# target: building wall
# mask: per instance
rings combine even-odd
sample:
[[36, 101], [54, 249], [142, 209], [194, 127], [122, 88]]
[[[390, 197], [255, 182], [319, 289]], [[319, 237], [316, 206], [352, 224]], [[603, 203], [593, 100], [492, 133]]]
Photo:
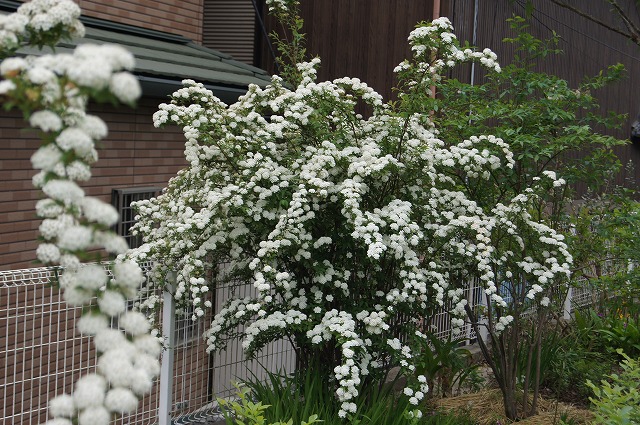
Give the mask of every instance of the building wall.
[[[432, 19], [433, 11], [433, 0], [306, 0], [301, 2], [301, 15], [304, 20], [303, 32], [307, 33], [307, 52], [310, 57], [319, 56], [322, 61], [318, 76], [320, 80], [329, 80], [346, 76], [359, 78], [388, 99], [392, 96], [391, 88], [395, 83], [393, 68], [410, 55], [407, 38], [418, 22]], [[262, 39], [261, 64], [256, 64], [272, 73], [276, 71], [266, 42]], [[266, 19], [269, 32], [279, 27], [271, 19]], [[440, 5], [443, 10], [447, 9], [450, 0], [443, 0]]]
[[[186, 165], [183, 154], [184, 146], [184, 137], [178, 128], [155, 129], [151, 117], [161, 99], [142, 99], [135, 110], [123, 107], [116, 109], [110, 106], [98, 105], [91, 108], [91, 112], [103, 118], [109, 126], [110, 133], [100, 144], [98, 149], [100, 158], [92, 168], [93, 177], [82, 185], [88, 195], [99, 197], [106, 202], [110, 202], [112, 189], [132, 187], [165, 186], [169, 179]], [[0, 270], [34, 267], [38, 221], [35, 217], [35, 203], [41, 196], [40, 192], [32, 187], [31, 178], [34, 173], [29, 158], [41, 143], [35, 133], [24, 129], [26, 125], [17, 112], [6, 113], [0, 114], [0, 138], [4, 141], [0, 146], [0, 193], [0, 215], [4, 218], [0, 222]]]
[[112, 0], [107, 2], [100, 0], [76, 0], [82, 9], [84, 15], [136, 26], [182, 35], [193, 40], [198, 43], [202, 43], [202, 34], [203, 0], [184, 0], [180, 1], [170, 0]]

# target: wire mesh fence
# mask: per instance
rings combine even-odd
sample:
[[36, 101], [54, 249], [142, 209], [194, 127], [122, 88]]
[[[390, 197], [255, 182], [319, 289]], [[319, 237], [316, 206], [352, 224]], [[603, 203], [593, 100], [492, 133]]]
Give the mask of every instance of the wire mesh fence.
[[[47, 420], [47, 403], [49, 399], [64, 393], [70, 393], [74, 382], [84, 375], [95, 370], [97, 354], [89, 338], [74, 331], [74, 324], [81, 316], [83, 308], [74, 308], [65, 303], [55, 283], [59, 270], [54, 268], [35, 268], [0, 272], [0, 374], [0, 423], [27, 425], [43, 423]], [[154, 423], [157, 412], [157, 382], [153, 392], [142, 400], [138, 411], [118, 419], [119, 424], [139, 424]]]
[[[47, 401], [57, 395], [71, 392], [74, 382], [85, 374], [95, 370], [97, 354], [89, 338], [75, 332], [74, 323], [81, 317], [82, 309], [68, 306], [63, 300], [55, 282], [59, 269], [51, 268], [35, 268], [0, 272], [0, 423], [10, 425], [35, 425], [47, 421]], [[235, 390], [232, 383], [255, 376], [258, 380], [265, 375], [264, 369], [274, 371], [291, 371], [295, 363], [295, 357], [290, 345], [282, 340], [268, 345], [255, 359], [246, 360], [239, 342], [228, 346], [226, 350], [208, 354], [202, 335], [211, 316], [194, 321], [187, 315], [174, 317], [174, 334], [169, 339], [170, 357], [165, 350], [162, 361], [172, 358], [170, 401], [166, 414], [172, 423], [206, 423], [220, 416], [215, 401], [218, 397], [231, 397]], [[136, 412], [119, 418], [116, 423], [141, 425], [159, 423], [160, 389], [162, 382], [157, 380], [150, 394], [142, 399]], [[223, 300], [235, 293], [248, 294], [252, 286], [240, 281], [232, 281], [216, 286], [214, 299]], [[216, 306], [221, 307], [221, 300]]]
[[[62, 300], [58, 288], [51, 284], [60, 271], [53, 268], [35, 268], [0, 272], [0, 423], [10, 425], [28, 425], [42, 423], [47, 420], [47, 401], [57, 395], [71, 392], [73, 383], [83, 375], [95, 369], [97, 354], [89, 340], [75, 332], [74, 325], [83, 310], [69, 306]], [[229, 398], [236, 392], [233, 382], [248, 379], [262, 379], [267, 371], [292, 371], [295, 365], [295, 354], [287, 341], [276, 341], [265, 348], [252, 360], [245, 359], [240, 342], [229, 344], [226, 349], [207, 354], [203, 334], [212, 316], [205, 316], [194, 323], [187, 313], [184, 317], [170, 314], [173, 332], [169, 336], [169, 351], [164, 351], [162, 360], [168, 367], [170, 377], [155, 382], [152, 392], [140, 402], [137, 412], [118, 419], [117, 424], [145, 425], [159, 423], [188, 424], [209, 424], [220, 417], [215, 398]], [[211, 294], [215, 311], [222, 308], [223, 302], [233, 296], [243, 297], [253, 295], [254, 287], [244, 282], [219, 276]], [[443, 309], [424, 321], [429, 330], [441, 338], [448, 338], [451, 330], [451, 317], [448, 312], [451, 306], [445, 305]], [[575, 298], [575, 305], [584, 306], [593, 296], [593, 288], [585, 286], [574, 290], [569, 300], [569, 311], [573, 310], [571, 300]], [[478, 283], [471, 282], [465, 294], [470, 305], [482, 305], [483, 292]], [[469, 344], [477, 337], [469, 324], [465, 323], [462, 335]], [[171, 388], [165, 388], [165, 406], [162, 410], [161, 387], [169, 384]]]

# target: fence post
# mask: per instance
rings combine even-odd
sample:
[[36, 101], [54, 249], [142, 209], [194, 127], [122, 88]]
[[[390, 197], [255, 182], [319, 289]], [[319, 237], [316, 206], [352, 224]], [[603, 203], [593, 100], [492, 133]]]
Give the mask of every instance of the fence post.
[[484, 341], [486, 341], [489, 335], [488, 325], [489, 325], [487, 317], [489, 316], [487, 311], [490, 306], [488, 305], [486, 296], [484, 288], [480, 285], [478, 280], [474, 280], [474, 284], [478, 284], [479, 294], [478, 298], [483, 311], [482, 317], [479, 321], [479, 327], [480, 335], [475, 336], [480, 338]]
[[[466, 299], [469, 306], [473, 309], [475, 306], [475, 280], [468, 280], [467, 295]], [[471, 335], [473, 328], [472, 324], [470, 323], [466, 326], [465, 345], [471, 345]]]
[[572, 292], [573, 288], [569, 286], [567, 293], [564, 303], [563, 308], [563, 318], [568, 321], [571, 319], [572, 299]]
[[172, 408], [173, 378], [175, 337], [175, 301], [172, 293], [176, 277], [175, 273], [171, 273], [166, 277], [169, 281], [167, 285], [169, 289], [164, 291], [163, 296], [162, 319], [162, 334], [168, 344], [163, 352], [161, 362], [158, 416], [159, 425], [171, 425], [171, 419], [170, 415]]

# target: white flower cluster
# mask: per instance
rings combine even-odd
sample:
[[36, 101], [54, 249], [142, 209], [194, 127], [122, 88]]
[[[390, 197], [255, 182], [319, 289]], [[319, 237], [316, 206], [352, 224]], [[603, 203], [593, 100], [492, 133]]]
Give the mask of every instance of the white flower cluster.
[[[229, 299], [206, 333], [209, 350], [220, 348], [231, 338], [242, 336], [244, 349], [251, 354], [273, 339], [287, 337], [310, 352], [334, 346], [340, 358], [332, 367], [344, 417], [353, 412], [362, 376], [383, 374], [391, 359], [409, 376], [415, 369], [414, 348], [401, 338], [421, 330], [419, 321], [398, 319], [419, 317], [434, 306], [452, 302], [453, 326], [462, 326], [468, 298], [462, 288], [468, 276], [479, 277], [492, 308], [509, 309], [509, 302], [498, 289], [506, 273], [525, 279], [524, 285], [538, 284], [530, 295], [543, 306], [553, 285], [565, 278], [572, 260], [560, 235], [530, 215], [531, 206], [555, 176], [544, 175], [546, 180], [507, 201], [495, 202], [502, 180], [514, 174], [514, 156], [506, 142], [488, 134], [449, 144], [440, 139], [428, 115], [395, 111], [393, 105], [383, 103], [379, 94], [357, 79], [343, 78], [326, 82], [316, 82], [318, 60], [298, 65], [302, 82], [291, 90], [276, 76], [266, 88], [253, 86], [234, 104], [226, 106], [202, 85], [188, 80], [154, 116], [154, 125], [177, 124], [186, 136], [185, 154], [190, 166], [178, 173], [160, 197], [137, 203], [138, 221], [134, 228], [148, 242], [129, 256], [139, 261], [158, 260], [158, 269], [152, 276], [158, 286], [172, 269], [178, 272], [175, 299], [199, 309], [207, 308], [203, 288], [214, 284], [206, 281], [210, 264], [230, 263], [222, 276], [251, 276], [253, 296]], [[411, 88], [432, 81], [454, 63], [473, 59], [496, 69], [494, 54], [459, 51], [447, 20], [441, 19], [411, 35], [421, 59], [400, 71], [402, 82]], [[417, 404], [427, 391], [421, 381], [406, 388], [412, 403]], [[440, 46], [437, 52], [445, 56], [443, 63], [427, 64], [430, 46]], [[367, 104], [372, 114], [367, 120], [355, 111], [360, 103]], [[430, 81], [417, 81], [415, 67], [428, 71]], [[508, 326], [508, 314], [503, 315], [502, 326]]]
[[[10, 57], [0, 62], [0, 74], [5, 78], [0, 94], [10, 95], [15, 90], [29, 91], [32, 98], [36, 97], [45, 109], [32, 119], [32, 125], [45, 131], [57, 131], [62, 125], [69, 126], [66, 133], [61, 133], [57, 144], [64, 151], [73, 151], [86, 161], [95, 161], [96, 157], [95, 152], [90, 149], [91, 144], [90, 139], [104, 138], [105, 124], [93, 117], [85, 119], [83, 112], [87, 93], [108, 90], [121, 102], [132, 103], [140, 96], [141, 90], [136, 78], [124, 71], [133, 69], [134, 63], [133, 55], [120, 46], [84, 44], [79, 46], [71, 54], [48, 54], [36, 57], [28, 56], [24, 58]], [[50, 109], [63, 103], [71, 109], [66, 112], [67, 116], [60, 116], [61, 110], [55, 111]], [[15, 84], [18, 78], [21, 83], [19, 87]]]
[[21, 40], [30, 34], [45, 33], [54, 29], [59, 28], [71, 35], [80, 37], [84, 36], [84, 27], [78, 19], [81, 11], [77, 4], [70, 0], [32, 0], [21, 5], [16, 13], [8, 15], [0, 15], [0, 50], [4, 51], [18, 47]]
[[293, 4], [297, 3], [297, 0], [266, 0], [266, 4], [268, 7], [270, 12], [286, 13], [290, 9]]
[[470, 61], [478, 62], [487, 68], [500, 72], [501, 68], [497, 60], [497, 56], [489, 49], [478, 52], [469, 48], [461, 49], [456, 37], [452, 32], [454, 28], [447, 17], [441, 17], [429, 23], [419, 26], [411, 32], [408, 39], [414, 56], [414, 63], [405, 60], [395, 68], [394, 72], [402, 74], [406, 76], [413, 73], [416, 77], [409, 78], [408, 85], [418, 85], [422, 87], [429, 87], [432, 83], [441, 79], [443, 74], [461, 62]]
[[[29, 125], [46, 134], [44, 143], [33, 155], [30, 162], [38, 172], [32, 181], [47, 197], [37, 202], [36, 211], [41, 218], [40, 233], [45, 242], [37, 248], [37, 259], [46, 264], [63, 266], [59, 281], [65, 301], [70, 305], [87, 307], [76, 328], [83, 334], [94, 336], [94, 342], [100, 355], [97, 372], [81, 378], [75, 385], [73, 395], [62, 395], [50, 401], [51, 424], [107, 425], [115, 414], [129, 413], [137, 408], [139, 397], [151, 390], [152, 380], [159, 374], [160, 343], [149, 334], [150, 324], [142, 313], [128, 312], [126, 300], [136, 294], [144, 277], [138, 265], [131, 262], [113, 264], [113, 280], [101, 265], [83, 265], [81, 260], [89, 249], [102, 248], [112, 255], [123, 253], [128, 248], [125, 240], [109, 230], [119, 219], [119, 213], [110, 205], [96, 198], [86, 197], [84, 191], [76, 182], [88, 180], [91, 176], [90, 165], [98, 159], [94, 143], [107, 135], [107, 126], [100, 118], [86, 114], [85, 105], [92, 94], [109, 91], [115, 99], [130, 103], [140, 95], [140, 89], [135, 77], [125, 71], [134, 67], [133, 56], [119, 46], [94, 46], [80, 45], [72, 54], [59, 54], [36, 57], [9, 57], [0, 63], [0, 93], [29, 113]], [[44, 41], [55, 42], [57, 37], [82, 33], [83, 28], [78, 19], [81, 11], [76, 4], [67, 0], [34, 0], [21, 6], [16, 14], [0, 17], [0, 50], [9, 54], [28, 36], [30, 42]], [[110, 328], [112, 318], [117, 318], [120, 329]]]

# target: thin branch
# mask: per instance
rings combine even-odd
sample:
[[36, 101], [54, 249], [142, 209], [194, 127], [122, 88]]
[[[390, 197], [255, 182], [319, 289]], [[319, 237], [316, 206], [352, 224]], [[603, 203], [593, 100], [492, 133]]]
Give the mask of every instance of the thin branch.
[[609, 2], [613, 7], [627, 28], [630, 33], [630, 37], [633, 42], [640, 45], [640, 30], [628, 17], [619, 5], [616, 0], [609, 0]]
[[603, 21], [579, 9], [560, 0], [549, 0], [553, 3], [561, 7], [571, 11], [601, 26], [611, 31], [621, 35], [631, 40], [636, 44], [640, 45], [640, 40], [635, 34], [626, 32]]

